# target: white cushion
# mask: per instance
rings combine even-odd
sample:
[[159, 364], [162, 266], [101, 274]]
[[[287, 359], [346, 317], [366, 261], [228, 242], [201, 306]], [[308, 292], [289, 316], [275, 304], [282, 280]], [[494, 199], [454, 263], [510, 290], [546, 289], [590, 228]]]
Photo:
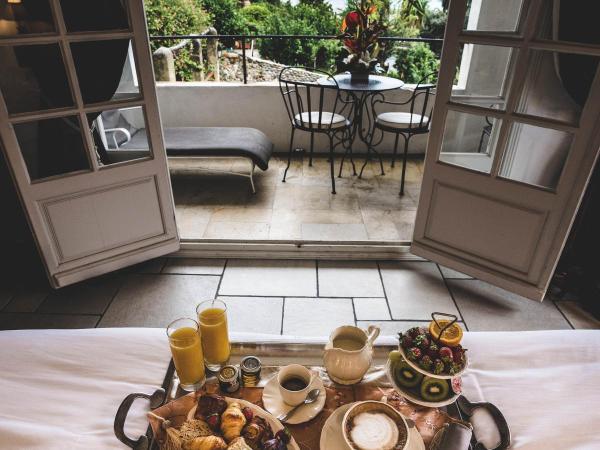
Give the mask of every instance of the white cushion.
[[[335, 114], [328, 112], [321, 112], [321, 128], [337, 128], [342, 127], [346, 125], [346, 118], [339, 114]], [[311, 112], [306, 112], [301, 114], [297, 114], [295, 117], [296, 122], [300, 125], [307, 127], [311, 126], [316, 129], [319, 125], [319, 111], [313, 111]]]
[[[423, 116], [416, 114], [411, 115], [409, 112], [388, 112], [377, 115], [376, 122], [384, 126], [396, 128], [408, 128], [411, 123], [412, 118], [412, 127], [419, 127], [422, 123], [422, 125], [426, 125], [429, 120], [427, 116]], [[421, 117], [423, 118], [421, 123]]]

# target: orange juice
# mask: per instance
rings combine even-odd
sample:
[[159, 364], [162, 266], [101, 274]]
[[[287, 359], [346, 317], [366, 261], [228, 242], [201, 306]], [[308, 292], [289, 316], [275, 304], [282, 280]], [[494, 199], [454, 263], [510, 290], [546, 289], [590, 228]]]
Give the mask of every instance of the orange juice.
[[174, 363], [181, 385], [185, 390], [185, 386], [200, 385], [204, 382], [205, 376], [205, 370], [200, 336], [196, 328], [184, 326], [180, 328], [173, 330], [169, 336], [171, 350]]
[[202, 338], [202, 342], [205, 360], [207, 367], [211, 370], [219, 370], [221, 366], [225, 365], [230, 355], [230, 345], [228, 331], [226, 308], [225, 304], [220, 301], [209, 301], [199, 305], [197, 310]]

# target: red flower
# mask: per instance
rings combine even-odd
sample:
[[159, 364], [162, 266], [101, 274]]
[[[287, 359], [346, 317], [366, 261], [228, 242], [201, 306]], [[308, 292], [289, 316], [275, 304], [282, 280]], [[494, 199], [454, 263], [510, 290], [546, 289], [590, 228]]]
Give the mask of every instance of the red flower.
[[350, 30], [354, 30], [359, 26], [361, 22], [361, 18], [359, 13], [356, 11], [350, 11], [345, 17], [343, 22], [342, 25], [342, 31], [345, 31], [346, 29]]

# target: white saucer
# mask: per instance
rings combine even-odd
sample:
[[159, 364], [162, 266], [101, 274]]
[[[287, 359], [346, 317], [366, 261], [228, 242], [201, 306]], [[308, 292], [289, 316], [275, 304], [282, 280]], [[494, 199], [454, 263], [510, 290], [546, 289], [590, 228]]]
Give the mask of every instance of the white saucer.
[[[314, 403], [307, 405], [302, 405], [286, 423], [293, 424], [298, 424], [306, 422], [315, 417], [324, 408], [326, 397], [326, 391], [322, 380], [316, 375], [310, 385], [310, 390], [320, 388], [320, 393], [317, 399]], [[277, 375], [275, 375], [266, 384], [263, 391], [263, 402], [265, 409], [276, 417], [286, 413], [294, 407], [285, 404], [281, 398], [277, 381]]]
[[[336, 409], [332, 415], [326, 421], [321, 432], [320, 445], [320, 450], [351, 450], [343, 438], [342, 424], [344, 415], [354, 403], [350, 403], [342, 406]], [[406, 450], [426, 450], [424, 442], [416, 427], [409, 429], [409, 443]]]

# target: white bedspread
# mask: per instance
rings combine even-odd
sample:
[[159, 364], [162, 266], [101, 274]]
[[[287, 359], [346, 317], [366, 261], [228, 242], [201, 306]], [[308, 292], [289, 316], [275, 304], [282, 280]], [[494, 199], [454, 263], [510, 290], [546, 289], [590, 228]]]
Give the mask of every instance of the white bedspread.
[[[14, 331], [0, 332], [0, 449], [96, 449], [123, 448], [113, 435], [113, 421], [117, 407], [126, 395], [133, 392], [153, 392], [161, 383], [170, 355], [163, 329], [122, 329]], [[464, 381], [465, 393], [471, 401], [484, 399], [493, 402], [504, 412], [513, 433], [513, 449], [599, 449], [600, 443], [600, 331], [549, 331], [545, 332], [466, 333], [464, 344], [470, 351], [470, 370]], [[130, 436], [138, 437], [146, 428], [142, 402], [138, 401], [126, 428]]]

